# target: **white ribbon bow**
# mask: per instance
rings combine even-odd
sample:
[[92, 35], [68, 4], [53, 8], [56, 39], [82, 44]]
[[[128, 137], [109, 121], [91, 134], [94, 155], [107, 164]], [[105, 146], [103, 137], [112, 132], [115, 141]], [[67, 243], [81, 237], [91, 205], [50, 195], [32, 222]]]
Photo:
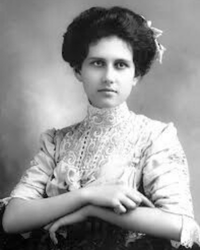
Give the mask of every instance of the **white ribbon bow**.
[[151, 21], [147, 21], [147, 26], [153, 31], [156, 47], [157, 51], [156, 58], [161, 64], [162, 62], [163, 55], [166, 50], [166, 48], [158, 42], [157, 38], [161, 36], [163, 32], [162, 30], [156, 28], [151, 26], [152, 24], [152, 22]]

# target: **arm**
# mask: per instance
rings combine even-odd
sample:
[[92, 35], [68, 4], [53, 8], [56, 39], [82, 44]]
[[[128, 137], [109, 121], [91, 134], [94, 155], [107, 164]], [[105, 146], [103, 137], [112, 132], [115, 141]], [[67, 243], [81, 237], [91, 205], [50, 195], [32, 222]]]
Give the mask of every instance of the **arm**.
[[60, 217], [65, 215], [87, 204], [87, 200], [85, 199], [83, 194], [82, 189], [67, 193], [53, 197], [44, 199], [28, 200], [29, 201], [19, 198], [13, 198], [7, 206], [3, 216], [3, 221], [2, 221], [5, 232], [10, 233], [20, 233], [29, 231], [33, 229], [41, 227], [59, 218]]
[[94, 204], [94, 205], [107, 207], [115, 209], [119, 212], [125, 212], [130, 209], [133, 209], [142, 202], [152, 207], [152, 204], [144, 197], [139, 195], [139, 192], [135, 191], [131, 188], [128, 187], [119, 181], [115, 181], [117, 182], [110, 183], [106, 185], [94, 186], [93, 185], [60, 195], [48, 198], [43, 199], [25, 200], [17, 198], [11, 200], [7, 207], [3, 217], [3, 226], [5, 231], [11, 233], [16, 233], [30, 231], [30, 230], [44, 226], [56, 220], [61, 217], [73, 212], [88, 204]]
[[[95, 203], [100, 206], [88, 205], [74, 212], [64, 216], [53, 222], [45, 227], [46, 230], [49, 230], [51, 238], [56, 245], [57, 241], [55, 232], [61, 227], [80, 222], [86, 219], [91, 216], [98, 217], [98, 209], [97, 209], [97, 214], [92, 213], [96, 211], [95, 208], [102, 208], [102, 210], [106, 213], [109, 211], [115, 211], [118, 215], [134, 209], [141, 204], [152, 208], [155, 206], [148, 199], [139, 192], [131, 189], [127, 189], [127, 186], [122, 186], [115, 184], [112, 188], [112, 182], [106, 185], [98, 187], [97, 185], [95, 189], [87, 189], [86, 194], [90, 203]], [[111, 202], [107, 209], [104, 207], [102, 207], [102, 199], [104, 199], [104, 204], [106, 204], [106, 197], [109, 196], [109, 192], [111, 194], [109, 198]], [[127, 190], [127, 194], [129, 197], [125, 203], [124, 196], [120, 192], [116, 191], [122, 189]], [[114, 202], [116, 201], [120, 202], [120, 207], [112, 206], [110, 205], [118, 204]], [[96, 193], [98, 193], [97, 201], [95, 201]], [[110, 223], [115, 224], [115, 221], [109, 221]], [[132, 195], [132, 201], [130, 198], [130, 195]], [[101, 197], [102, 193], [104, 195]], [[117, 199], [117, 194], [119, 196]], [[114, 190], [111, 189], [114, 188]]]
[[27, 170], [11, 194], [12, 199], [7, 206], [3, 218], [3, 226], [5, 231], [9, 233], [15, 233], [29, 231], [32, 229], [43, 226], [55, 219], [79, 208], [87, 202], [83, 197], [82, 190], [72, 192], [49, 198], [44, 198], [45, 191], [47, 183], [55, 168], [56, 164], [56, 160], [57, 140], [54, 138], [60, 139], [57, 132], [53, 129], [45, 132], [40, 139], [40, 150], [31, 163], [31, 167]]
[[194, 219], [192, 201], [190, 189], [188, 165], [184, 152], [177, 136], [177, 132], [172, 123], [160, 128], [154, 129], [156, 135], [152, 135], [152, 142], [145, 152], [145, 160], [143, 168], [143, 186], [145, 194], [151, 199], [157, 208], [166, 213], [182, 217], [182, 223], [180, 241], [181, 245], [187, 247], [191, 247], [194, 242], [200, 244], [200, 229]]
[[59, 219], [50, 225], [45, 228], [45, 229], [49, 230], [51, 238], [56, 245], [58, 242], [55, 233], [60, 227], [70, 225], [76, 223], [81, 222], [89, 217], [95, 217], [115, 225], [128, 230], [139, 232], [147, 234], [158, 237], [167, 238], [165, 239], [180, 241], [180, 238], [182, 226], [182, 220], [181, 216], [164, 212], [156, 208], [142, 207], [137, 207], [136, 209], [128, 211], [128, 212], [120, 215], [113, 212], [113, 210], [97, 206], [89, 205], [75, 212], [65, 216]]
[[[132, 194], [132, 190], [128, 190], [124, 188], [122, 183], [114, 182], [109, 184], [107, 189], [103, 186], [95, 187], [90, 186], [90, 187], [66, 193], [49, 198], [44, 198], [47, 183], [54, 171], [56, 164], [56, 154], [55, 156], [56, 149], [55, 130], [50, 130], [43, 134], [41, 138], [40, 152], [36, 156], [32, 162], [32, 166], [27, 171], [19, 183], [14, 190], [11, 195], [12, 198], [7, 207], [3, 217], [3, 226], [5, 231], [9, 233], [17, 233], [29, 231], [36, 228], [42, 227], [63, 216], [76, 210], [89, 203], [100, 206], [115, 207], [122, 212], [126, 211], [126, 208], [133, 208], [142, 201], [146, 200], [140, 198], [137, 193]], [[91, 193], [87, 191], [91, 189]]]
[[[192, 218], [190, 194], [188, 187], [188, 181], [187, 166], [185, 161], [183, 152], [176, 138], [176, 132], [172, 126], [168, 126], [163, 132], [158, 138], [149, 150], [144, 171], [144, 186], [146, 194], [153, 200], [157, 208], [145, 208], [139, 207], [132, 211], [122, 215], [118, 215], [109, 210], [99, 207], [90, 207], [90, 211], [88, 216], [94, 216], [124, 228], [174, 240], [180, 241], [183, 246], [190, 247], [195, 242], [200, 243], [200, 231], [198, 226]], [[74, 213], [60, 219], [50, 228], [50, 232], [56, 231], [59, 226], [66, 225], [77, 222], [82, 216]], [[76, 213], [82, 212], [82, 208], [81, 210]]]
[[125, 229], [143, 233], [158, 237], [166, 238], [167, 239], [179, 241], [181, 233], [182, 225], [182, 219], [180, 215], [171, 214], [160, 210], [156, 208], [142, 207], [138, 207], [135, 209], [121, 215], [119, 215], [110, 210], [98, 207], [90, 207], [89, 212], [91, 216], [97, 217], [103, 220], [116, 225]]

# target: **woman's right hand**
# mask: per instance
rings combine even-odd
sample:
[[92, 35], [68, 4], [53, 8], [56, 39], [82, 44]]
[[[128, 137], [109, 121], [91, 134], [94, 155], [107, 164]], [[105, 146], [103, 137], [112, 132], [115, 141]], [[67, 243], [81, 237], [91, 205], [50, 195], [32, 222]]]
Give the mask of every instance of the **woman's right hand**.
[[113, 181], [115, 180], [112, 181], [107, 183], [103, 185], [89, 185], [86, 187], [84, 187], [84, 191], [87, 198], [90, 204], [98, 206], [108, 207], [112, 209], [117, 213], [124, 213], [128, 211], [128, 210], [132, 210], [139, 206], [142, 202], [145, 206], [151, 207], [155, 207], [154, 206], [151, 201], [138, 191], [132, 188], [131, 188], [122, 181], [120, 180]]

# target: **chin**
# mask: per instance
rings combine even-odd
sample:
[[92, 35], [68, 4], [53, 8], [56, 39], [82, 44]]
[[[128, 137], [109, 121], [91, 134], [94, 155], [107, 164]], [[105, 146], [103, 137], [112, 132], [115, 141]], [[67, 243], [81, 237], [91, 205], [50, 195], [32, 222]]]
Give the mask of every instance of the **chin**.
[[93, 106], [101, 109], [104, 108], [113, 108], [121, 104], [117, 103], [111, 102], [102, 102], [100, 103], [93, 103], [95, 104], [92, 103]]

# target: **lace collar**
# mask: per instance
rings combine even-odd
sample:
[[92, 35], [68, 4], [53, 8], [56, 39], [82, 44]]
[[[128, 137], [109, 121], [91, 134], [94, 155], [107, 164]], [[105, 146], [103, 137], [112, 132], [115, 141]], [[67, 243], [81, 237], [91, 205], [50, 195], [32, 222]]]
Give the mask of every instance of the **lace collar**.
[[92, 125], [114, 126], [126, 120], [130, 117], [130, 112], [126, 103], [127, 102], [124, 102], [118, 106], [111, 108], [101, 108], [103, 109], [97, 108], [89, 104], [88, 107], [86, 120]]

